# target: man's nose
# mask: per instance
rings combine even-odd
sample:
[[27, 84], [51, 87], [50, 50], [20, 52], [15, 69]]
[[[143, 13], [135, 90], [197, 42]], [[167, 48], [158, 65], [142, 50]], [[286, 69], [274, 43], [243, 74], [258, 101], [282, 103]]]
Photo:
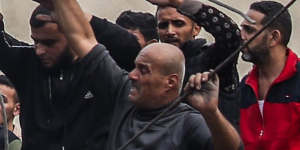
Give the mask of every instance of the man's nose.
[[128, 74], [129, 79], [133, 80], [137, 80], [138, 78], [136, 71], [136, 69], [133, 69], [129, 74], [129, 76]]
[[39, 56], [44, 54], [45, 52], [45, 48], [46, 48], [43, 44], [39, 44], [39, 43], [35, 45], [35, 51], [36, 55], [38, 55]]
[[176, 31], [175, 33], [175, 27], [171, 24], [169, 24], [167, 28], [167, 33], [173, 35], [175, 35]]

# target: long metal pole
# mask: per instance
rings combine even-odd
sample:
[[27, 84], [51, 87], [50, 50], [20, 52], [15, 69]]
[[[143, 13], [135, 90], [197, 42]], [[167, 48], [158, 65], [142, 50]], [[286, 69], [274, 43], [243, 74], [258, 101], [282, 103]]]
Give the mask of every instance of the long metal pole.
[[[297, 0], [291, 0], [290, 2], [277, 13], [265, 24], [261, 30], [260, 30], [251, 38], [245, 43], [241, 46], [228, 57], [220, 64], [209, 74], [209, 78], [210, 78], [216, 73], [219, 71], [236, 56], [240, 51], [246, 47], [256, 38], [270, 25], [296, 1]], [[153, 124], [158, 120], [167, 112], [175, 107], [182, 101], [190, 94], [193, 92], [188, 92], [190, 93], [186, 93], [181, 96], [180, 96], [160, 114], [157, 116], [148, 124], [141, 130], [117, 150], [123, 150], [138, 137], [142, 134]]]

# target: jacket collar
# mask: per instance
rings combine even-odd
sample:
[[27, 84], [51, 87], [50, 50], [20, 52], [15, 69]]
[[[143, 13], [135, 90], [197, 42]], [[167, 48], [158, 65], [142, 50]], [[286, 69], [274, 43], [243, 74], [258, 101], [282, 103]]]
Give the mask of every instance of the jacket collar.
[[200, 38], [200, 39], [191, 40], [186, 42], [180, 47], [183, 53], [186, 58], [195, 56], [196, 55], [200, 53], [202, 49], [201, 48], [207, 43], [205, 39]]
[[[285, 65], [284, 69], [282, 71], [278, 77], [273, 81], [272, 85], [277, 84], [286, 80], [290, 78], [295, 74], [297, 70], [296, 69], [297, 62], [299, 61], [298, 57], [291, 49], [287, 49], [288, 53], [288, 56]], [[257, 97], [258, 97], [258, 66], [255, 65], [252, 70], [249, 74], [247, 78], [245, 83], [250, 86], [251, 86], [253, 90], [254, 90]]]

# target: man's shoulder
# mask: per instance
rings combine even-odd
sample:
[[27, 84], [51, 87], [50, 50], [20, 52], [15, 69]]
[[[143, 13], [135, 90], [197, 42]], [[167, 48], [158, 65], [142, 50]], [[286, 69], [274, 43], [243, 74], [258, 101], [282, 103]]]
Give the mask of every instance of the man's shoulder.
[[16, 139], [12, 141], [9, 143], [9, 150], [20, 150], [22, 145], [22, 143], [20, 139]]

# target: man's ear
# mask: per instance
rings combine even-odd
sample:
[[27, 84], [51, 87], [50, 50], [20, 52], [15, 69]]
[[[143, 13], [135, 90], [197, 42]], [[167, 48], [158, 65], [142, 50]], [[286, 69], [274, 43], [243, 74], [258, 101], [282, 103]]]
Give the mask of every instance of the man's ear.
[[148, 41], [147, 40], [146, 45], [148, 45], [153, 43], [157, 43], [159, 41], [155, 39], [152, 39]]
[[13, 111], [13, 115], [16, 116], [20, 114], [20, 103], [16, 103]]
[[179, 82], [179, 78], [177, 74], [172, 74], [168, 76], [167, 83], [167, 88], [168, 90], [167, 91], [171, 90], [178, 87]]
[[193, 29], [192, 35], [193, 34], [192, 36], [195, 38], [197, 35], [198, 37], [199, 32], [200, 34], [201, 28], [201, 27], [195, 23], [194, 22]]
[[272, 31], [271, 32], [271, 37], [270, 46], [272, 47], [282, 43], [282, 35], [280, 31], [278, 30], [274, 30]]

